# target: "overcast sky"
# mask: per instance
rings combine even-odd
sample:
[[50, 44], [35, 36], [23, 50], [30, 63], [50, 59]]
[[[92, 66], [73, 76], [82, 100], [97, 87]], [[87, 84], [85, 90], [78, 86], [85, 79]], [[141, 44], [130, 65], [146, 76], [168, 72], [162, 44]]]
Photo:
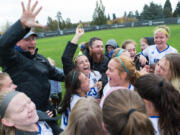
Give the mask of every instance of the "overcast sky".
[[[43, 8], [39, 15], [38, 14], [37, 20], [42, 24], [46, 24], [48, 15], [49, 17], [55, 18], [57, 12], [60, 11], [62, 14], [63, 19], [70, 18], [73, 23], [81, 21], [90, 21], [92, 20], [92, 16], [96, 5], [96, 0], [39, 0], [39, 5], [43, 5]], [[112, 13], [116, 13], [116, 17], [120, 17], [123, 16], [125, 10], [126, 12], [138, 10], [140, 14], [140, 11], [141, 13], [144, 6], [144, 4], [148, 4], [153, 1], [154, 3], [164, 5], [165, 1], [166, 0], [102, 0], [104, 7], [105, 5], [105, 11], [107, 15], [109, 13], [112, 18]], [[5, 25], [7, 21], [11, 22], [12, 23], [16, 21], [21, 15], [21, 1], [24, 1], [26, 4], [28, 0], [0, 0], [0, 26]], [[172, 5], [173, 10], [174, 10], [178, 2], [178, 0], [170, 0]], [[32, 0], [33, 2], [36, 0]]]

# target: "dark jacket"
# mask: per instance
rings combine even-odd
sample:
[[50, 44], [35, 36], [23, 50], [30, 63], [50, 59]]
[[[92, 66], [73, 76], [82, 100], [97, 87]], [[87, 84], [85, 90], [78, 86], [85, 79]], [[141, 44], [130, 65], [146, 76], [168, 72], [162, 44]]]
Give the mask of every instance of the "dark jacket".
[[58, 72], [55, 68], [50, 65], [47, 59], [43, 56], [37, 53], [37, 49], [34, 55], [32, 55], [28, 52], [20, 52], [16, 49], [14, 47], [16, 43], [24, 37], [24, 35], [31, 29], [24, 29], [22, 26], [20, 21], [18, 21], [8, 29], [0, 38], [0, 62], [2, 65], [3, 71], [8, 73], [11, 77], [13, 81], [17, 86], [17, 90], [26, 93], [28, 97], [30, 97], [33, 102], [35, 103], [38, 110], [46, 111], [48, 109], [49, 103], [48, 101], [50, 93], [50, 85], [48, 81], [48, 79], [60, 81], [64, 81], [64, 75]]
[[84, 56], [85, 54], [88, 58], [90, 62], [91, 69], [98, 71], [102, 74], [102, 80], [101, 78], [102, 82], [104, 88], [105, 85], [108, 81], [106, 73], [107, 68], [109, 60], [104, 54], [104, 58], [102, 62], [100, 63], [94, 63], [93, 59], [92, 58], [89, 53], [89, 51], [87, 48], [84, 52]]
[[72, 43], [69, 41], [66, 46], [64, 52], [62, 56], [62, 60], [64, 73], [66, 76], [73, 68], [74, 70], [75, 66], [73, 60], [74, 55], [78, 46], [79, 45], [76, 45]]
[[[58, 118], [59, 117], [54, 117], [50, 118], [46, 113], [41, 111], [37, 111], [38, 117], [39, 115], [39, 120], [37, 121], [44, 121], [48, 123], [48, 124], [51, 128], [53, 132], [53, 135], [59, 135], [62, 131], [60, 128], [56, 127], [53, 125], [49, 124], [49, 122], [55, 122], [53, 121], [57, 122]], [[16, 129], [15, 130], [15, 135], [36, 135], [39, 133], [37, 132], [32, 132], [24, 131]]]

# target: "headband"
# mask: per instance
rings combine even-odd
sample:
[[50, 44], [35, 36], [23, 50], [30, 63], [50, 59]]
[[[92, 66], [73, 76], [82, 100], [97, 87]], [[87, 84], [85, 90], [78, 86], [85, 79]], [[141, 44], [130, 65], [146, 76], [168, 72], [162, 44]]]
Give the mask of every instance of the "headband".
[[2, 102], [0, 106], [0, 118], [3, 118], [5, 113], [8, 106], [8, 105], [15, 95], [19, 93], [18, 91], [10, 91], [10, 92], [6, 94], [4, 98], [3, 97]]
[[121, 49], [116, 56], [116, 57], [120, 56], [124, 51], [125, 53], [125, 49]]
[[129, 75], [129, 71], [128, 70], [124, 64], [120, 57], [117, 58], [119, 59], [121, 66], [122, 64], [123, 69], [125, 70], [128, 75]]
[[157, 31], [164, 32], [169, 38], [169, 35], [168, 31], [163, 28], [157, 28], [154, 33], [159, 32]]
[[76, 71], [73, 72], [72, 81], [72, 86], [73, 86], [76, 73]]

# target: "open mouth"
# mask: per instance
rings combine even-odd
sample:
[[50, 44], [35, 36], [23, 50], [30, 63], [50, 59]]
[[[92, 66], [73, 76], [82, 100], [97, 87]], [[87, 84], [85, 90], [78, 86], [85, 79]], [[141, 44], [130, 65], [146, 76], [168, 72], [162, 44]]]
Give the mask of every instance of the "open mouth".
[[89, 70], [89, 67], [84, 67], [83, 69], [84, 71]]
[[28, 47], [28, 50], [34, 50], [36, 48], [34, 47]]

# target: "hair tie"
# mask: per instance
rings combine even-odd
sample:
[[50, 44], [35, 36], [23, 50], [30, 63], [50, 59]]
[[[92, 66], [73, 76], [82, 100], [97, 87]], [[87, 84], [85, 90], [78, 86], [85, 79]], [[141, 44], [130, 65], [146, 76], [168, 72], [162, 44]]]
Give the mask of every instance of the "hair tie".
[[133, 109], [135, 108], [132, 108], [128, 111], [127, 115], [128, 119], [131, 114], [132, 113], [137, 110]]
[[73, 72], [72, 81], [72, 86], [73, 86], [76, 73], [76, 71]]
[[3, 118], [7, 108], [10, 102], [13, 98], [13, 97], [20, 92], [17, 91], [11, 91], [5, 95], [0, 106], [0, 119]]

